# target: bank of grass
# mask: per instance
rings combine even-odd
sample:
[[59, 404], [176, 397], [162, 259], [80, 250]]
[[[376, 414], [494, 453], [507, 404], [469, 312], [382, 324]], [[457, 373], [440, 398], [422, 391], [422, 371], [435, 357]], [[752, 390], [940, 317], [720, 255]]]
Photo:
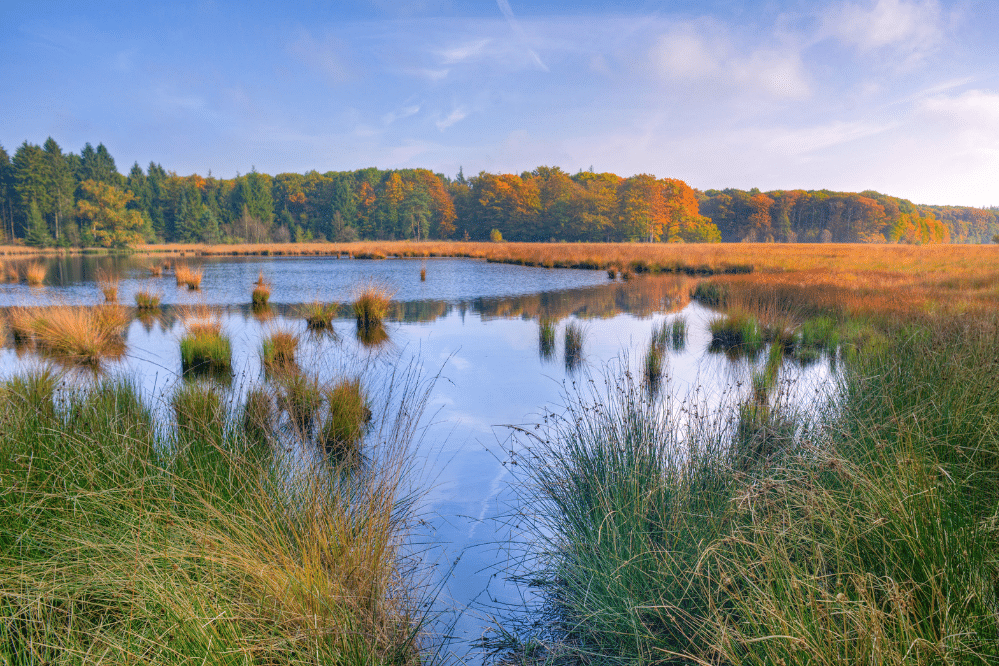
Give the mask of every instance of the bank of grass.
[[535, 518], [530, 538], [536, 546], [524, 563], [548, 601], [539, 611], [544, 629], [502, 632], [498, 646], [515, 649], [517, 659], [569, 663], [831, 664], [994, 663], [999, 657], [997, 521], [999, 502], [999, 398], [993, 386], [999, 363], [995, 350], [999, 319], [994, 314], [962, 318], [923, 317], [879, 322], [891, 342], [855, 355], [840, 373], [839, 396], [807, 415], [796, 414], [771, 396], [783, 348], [772, 344], [770, 358], [743, 402], [715, 415], [698, 404], [667, 410], [625, 376], [609, 381], [609, 391], [576, 397], [550, 430], [529, 443], [536, 458], [522, 491], [527, 512], [517, 520]]
[[377, 456], [370, 458], [364, 475], [346, 474], [328, 465], [291, 475], [279, 456], [225, 416], [204, 386], [183, 384], [173, 402], [183, 427], [159, 429], [131, 383], [111, 378], [77, 390], [60, 389], [57, 375], [34, 373], [0, 383], [0, 472], [5, 488], [0, 494], [0, 658], [9, 663], [290, 664], [421, 664], [418, 604], [399, 549], [405, 531], [408, 501], [405, 494], [406, 428]]
[[161, 295], [145, 290], [139, 290], [134, 295], [136, 307], [140, 312], [147, 312], [158, 309], [160, 304], [161, 299]]

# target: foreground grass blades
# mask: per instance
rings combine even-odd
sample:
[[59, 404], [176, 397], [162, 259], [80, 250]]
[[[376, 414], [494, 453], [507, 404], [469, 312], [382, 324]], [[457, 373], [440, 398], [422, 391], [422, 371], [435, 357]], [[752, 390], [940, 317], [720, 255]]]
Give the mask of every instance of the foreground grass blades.
[[402, 577], [398, 550], [406, 515], [401, 483], [406, 442], [372, 459], [366, 475], [345, 475], [323, 467], [293, 476], [234, 423], [206, 440], [196, 428], [182, 427], [175, 436], [149, 427], [151, 419], [129, 382], [112, 381], [53, 397], [54, 380], [30, 377], [0, 385], [0, 473], [6, 485], [0, 496], [0, 658], [10, 664], [99, 662], [169, 664], [324, 663], [417, 664], [419, 648], [416, 602], [406, 595], [411, 583]]
[[756, 408], [755, 418], [722, 419], [689, 404], [681, 411], [655, 404], [627, 378], [611, 383], [608, 395], [578, 396], [567, 415], [531, 447], [537, 458], [523, 497], [538, 520], [530, 531], [536, 545], [525, 565], [546, 593], [548, 633], [520, 643], [542, 657], [612, 663], [825, 664], [994, 663], [999, 657], [996, 538], [999, 497], [999, 399], [992, 387], [999, 363], [995, 350], [999, 321], [994, 317], [912, 321], [893, 330], [891, 348], [858, 356], [843, 375], [840, 400], [813, 420], [788, 427], [778, 445], [759, 455], [737, 444], [748, 426], [795, 422], [794, 416], [751, 396], [736, 414]]

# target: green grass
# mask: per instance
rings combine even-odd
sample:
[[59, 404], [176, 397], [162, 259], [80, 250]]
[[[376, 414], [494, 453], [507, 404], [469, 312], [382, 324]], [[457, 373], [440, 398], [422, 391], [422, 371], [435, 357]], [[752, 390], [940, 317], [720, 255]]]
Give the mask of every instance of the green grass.
[[199, 330], [193, 333], [189, 333], [181, 340], [180, 347], [183, 372], [231, 372], [231, 343], [229, 337], [220, 332], [208, 330]]
[[278, 406], [287, 413], [289, 418], [296, 428], [301, 436], [306, 436], [311, 433], [314, 421], [322, 406], [323, 399], [322, 388], [316, 378], [300, 373], [294, 373], [282, 378], [277, 398]]
[[709, 325], [712, 336], [711, 350], [753, 356], [763, 349], [765, 333], [764, 328], [758, 319], [747, 312], [735, 311], [712, 320]]
[[[218, 414], [204, 406], [204, 387], [180, 386], [175, 403], [190, 427], [155, 428], [132, 383], [112, 379], [75, 389], [57, 388], [52, 378], [20, 377], [0, 385], [0, 662], [7, 664], [141, 663], [146, 664], [421, 664], [420, 599], [401, 568], [408, 500], [402, 489], [406, 428], [399, 428], [399, 448], [372, 458], [363, 475], [343, 475], [320, 466], [306, 474], [289, 474], [286, 464], [232, 422], [206, 438], [197, 424]], [[47, 408], [24, 410], [22, 404], [38, 404], [40, 395]]]
[[158, 309], [161, 300], [160, 295], [151, 293], [151, 292], [140, 290], [135, 293], [135, 298], [136, 308], [141, 311], [146, 311]]
[[691, 293], [692, 298], [705, 305], [713, 307], [720, 307], [726, 304], [728, 296], [726, 287], [715, 282], [699, 281]]
[[694, 405], [672, 410], [635, 387], [628, 377], [608, 382], [609, 389], [573, 398], [564, 417], [549, 417], [549, 429], [530, 442], [532, 456], [521, 491], [531, 546], [521, 565], [546, 599], [526, 624], [540, 619], [541, 630], [501, 633], [505, 646], [531, 650], [535, 658], [588, 663], [853, 664], [994, 663], [999, 657], [999, 624], [996, 619], [999, 560], [995, 557], [999, 498], [999, 394], [994, 389], [999, 360], [995, 352], [999, 318], [992, 316], [914, 321], [906, 325], [883, 325], [888, 346], [860, 352], [841, 372], [836, 403], [805, 418], [774, 397], [784, 346], [775, 344], [746, 401], [716, 413]]
[[307, 328], [311, 331], [327, 331], [332, 329], [332, 321], [338, 310], [337, 304], [328, 303], [322, 303], [317, 300], [299, 306], [298, 313], [306, 320]]
[[276, 370], [290, 370], [295, 368], [296, 364], [295, 359], [299, 340], [297, 335], [288, 330], [276, 330], [263, 340], [261, 353], [264, 366], [269, 369]]
[[340, 380], [325, 389], [326, 413], [324, 420], [319, 429], [319, 441], [326, 451], [340, 460], [355, 461], [359, 458], [360, 452], [359, 447], [372, 417], [372, 413], [361, 385], [360, 378]]
[[538, 322], [539, 354], [542, 359], [551, 359], [555, 352], [556, 340], [557, 319], [548, 317], [541, 317]]
[[391, 294], [387, 288], [379, 285], [371, 284], [361, 289], [353, 301], [352, 309], [359, 328], [370, 328], [380, 326], [388, 312], [389, 305], [391, 301]]
[[575, 370], [582, 363], [583, 355], [584, 332], [581, 324], [575, 321], [571, 321], [566, 324], [564, 331], [564, 357], [566, 369]]

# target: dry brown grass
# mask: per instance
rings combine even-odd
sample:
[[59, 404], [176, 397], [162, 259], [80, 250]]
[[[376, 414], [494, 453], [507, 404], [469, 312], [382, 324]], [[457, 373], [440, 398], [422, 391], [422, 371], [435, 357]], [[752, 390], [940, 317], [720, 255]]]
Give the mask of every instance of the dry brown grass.
[[33, 339], [41, 349], [59, 358], [85, 364], [96, 364], [105, 359], [121, 357], [125, 350], [123, 334], [131, 319], [130, 311], [121, 306], [107, 304], [90, 307], [81, 307], [60, 305], [37, 308], [14, 308], [7, 315], [16, 339], [23, 341]]
[[203, 271], [199, 268], [195, 269], [186, 264], [177, 263], [175, 270], [176, 281], [178, 287], [185, 286], [191, 290], [199, 290], [201, 284]]
[[44, 282], [47, 272], [47, 266], [45, 262], [39, 261], [41, 262], [33, 262], [25, 266], [24, 271], [25, 281], [32, 286], [41, 286]]
[[117, 302], [120, 279], [118, 276], [108, 269], [98, 269], [96, 275], [96, 281], [98, 286], [105, 298], [105, 302], [112, 303]]
[[204, 305], [183, 307], [179, 309], [179, 318], [190, 336], [219, 335], [222, 330], [221, 315], [219, 311]]

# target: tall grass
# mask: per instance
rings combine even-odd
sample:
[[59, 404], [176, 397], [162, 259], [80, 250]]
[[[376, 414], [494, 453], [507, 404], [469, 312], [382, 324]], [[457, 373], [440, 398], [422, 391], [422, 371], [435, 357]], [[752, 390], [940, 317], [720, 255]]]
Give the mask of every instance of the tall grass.
[[348, 379], [344, 378], [336, 382], [325, 390], [326, 414], [319, 430], [319, 441], [329, 453], [342, 460], [356, 461], [360, 456], [359, 445], [372, 418], [372, 413], [359, 378]]
[[359, 328], [367, 328], [380, 326], [388, 312], [392, 294], [388, 287], [372, 283], [360, 288], [355, 295], [352, 304], [352, 309]]
[[202, 426], [218, 414], [195, 388], [191, 398], [174, 401], [187, 425], [173, 431], [149, 427], [149, 416], [130, 383], [104, 383], [63, 393], [50, 409], [25, 411], [20, 405], [49, 389], [32, 389], [27, 381], [0, 384], [0, 470], [5, 490], [0, 495], [0, 654], [12, 663], [66, 663], [233, 664], [420, 663], [419, 606], [399, 548], [406, 530], [408, 500], [404, 486], [408, 429], [402, 427], [394, 444], [389, 439], [362, 475], [343, 475], [324, 465], [297, 475], [232, 423], [205, 436]]
[[223, 333], [221, 322], [216, 314], [206, 308], [200, 308], [186, 313], [184, 324], [186, 332], [180, 343], [182, 366], [184, 372], [204, 372], [227, 373], [231, 372], [231, 342], [228, 336]]
[[150, 311], [159, 308], [161, 298], [159, 294], [155, 294], [146, 290], [140, 290], [135, 293], [134, 299], [135, 297], [136, 308], [141, 311]]
[[336, 315], [338, 308], [336, 304], [328, 303], [324, 303], [317, 300], [303, 304], [298, 307], [298, 314], [306, 320], [307, 328], [313, 331], [327, 331], [332, 329], [332, 319]]
[[282, 329], [273, 331], [263, 342], [261, 353], [263, 363], [269, 370], [289, 370], [296, 367], [295, 358], [300, 338], [292, 331]]
[[[523, 565], [545, 594], [546, 603], [538, 608], [545, 631], [519, 638], [542, 658], [599, 663], [819, 664], [992, 663], [999, 658], [999, 624], [995, 619], [999, 564], [995, 557], [996, 506], [999, 495], [999, 395], [993, 389], [999, 358], [995, 354], [999, 317], [913, 321], [893, 329], [891, 349], [858, 355], [843, 372], [836, 399], [804, 421], [771, 397], [784, 347], [775, 344], [747, 402], [716, 412], [651, 399], [625, 375], [612, 377], [605, 391], [573, 397], [565, 416], [549, 416], [549, 430], [528, 442], [532, 455], [522, 494], [532, 547]], [[766, 451], [744, 448], [747, 408], [756, 408], [757, 427], [784, 428]]]

